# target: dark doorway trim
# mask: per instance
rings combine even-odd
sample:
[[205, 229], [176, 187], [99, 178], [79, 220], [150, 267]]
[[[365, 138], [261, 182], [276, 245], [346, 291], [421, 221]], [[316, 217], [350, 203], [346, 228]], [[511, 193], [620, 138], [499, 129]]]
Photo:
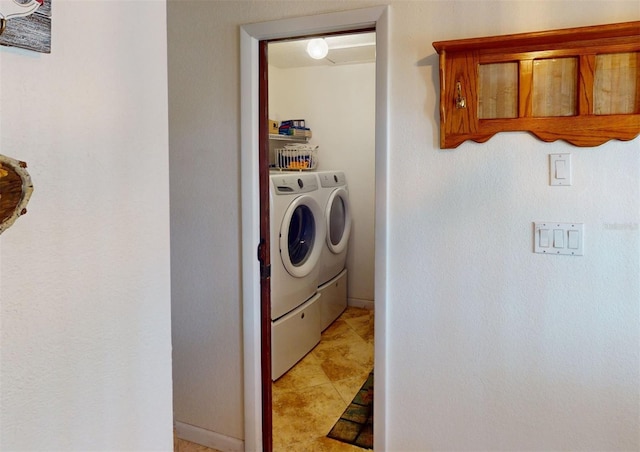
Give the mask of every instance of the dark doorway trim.
[[262, 400], [262, 439], [264, 452], [271, 452], [273, 447], [272, 406], [272, 388], [271, 381], [272, 369], [271, 346], [271, 289], [270, 270], [271, 266], [270, 251], [270, 232], [269, 181], [268, 102], [268, 41], [259, 41], [259, 164], [260, 234], [260, 241], [258, 249], [258, 259], [260, 263], [260, 286], [261, 300], [260, 307], [261, 329], [261, 360]]

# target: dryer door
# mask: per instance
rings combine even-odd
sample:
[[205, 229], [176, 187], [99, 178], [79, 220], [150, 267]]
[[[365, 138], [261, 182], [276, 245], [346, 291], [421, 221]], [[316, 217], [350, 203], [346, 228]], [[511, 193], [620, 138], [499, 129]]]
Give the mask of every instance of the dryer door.
[[280, 253], [283, 264], [288, 273], [295, 277], [301, 278], [310, 274], [318, 263], [326, 233], [326, 228], [322, 220], [322, 210], [316, 200], [308, 195], [303, 195], [296, 198], [288, 207], [283, 218], [280, 233]]
[[334, 254], [338, 254], [345, 250], [348, 244], [352, 221], [347, 189], [343, 188], [338, 188], [332, 192], [328, 200], [325, 213], [327, 234], [326, 232], [326, 242], [328, 247]]

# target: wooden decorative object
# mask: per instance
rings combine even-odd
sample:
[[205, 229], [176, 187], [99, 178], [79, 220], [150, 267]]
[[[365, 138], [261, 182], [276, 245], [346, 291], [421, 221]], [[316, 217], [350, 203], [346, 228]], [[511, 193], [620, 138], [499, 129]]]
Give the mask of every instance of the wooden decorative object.
[[564, 140], [577, 146], [596, 146], [612, 139], [631, 140], [640, 134], [640, 21], [623, 23], [490, 37], [434, 42], [433, 45], [440, 57], [440, 148], [453, 148], [467, 140], [484, 142], [501, 131], [528, 131], [544, 141]]
[[17, 218], [27, 213], [26, 206], [33, 190], [33, 185], [30, 177], [26, 169], [27, 165], [25, 162], [19, 161], [0, 154], [0, 234], [13, 225]]

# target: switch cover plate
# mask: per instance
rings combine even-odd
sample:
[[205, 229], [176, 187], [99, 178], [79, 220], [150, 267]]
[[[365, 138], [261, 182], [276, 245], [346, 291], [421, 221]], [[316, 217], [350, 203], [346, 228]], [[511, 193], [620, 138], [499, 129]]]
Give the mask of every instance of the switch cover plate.
[[568, 186], [572, 185], [571, 168], [571, 154], [566, 153], [564, 154], [549, 154], [549, 178], [551, 186]]
[[583, 256], [584, 240], [584, 223], [578, 223], [540, 222], [534, 222], [534, 252], [544, 254], [568, 255]]

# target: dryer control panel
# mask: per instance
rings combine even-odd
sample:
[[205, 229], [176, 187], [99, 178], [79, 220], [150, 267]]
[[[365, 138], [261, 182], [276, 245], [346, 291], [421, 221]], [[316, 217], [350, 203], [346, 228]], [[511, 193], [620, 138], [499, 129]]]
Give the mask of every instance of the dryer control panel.
[[346, 177], [343, 171], [326, 171], [318, 174], [320, 181], [321, 186], [325, 188], [330, 187], [337, 187], [346, 185]]

